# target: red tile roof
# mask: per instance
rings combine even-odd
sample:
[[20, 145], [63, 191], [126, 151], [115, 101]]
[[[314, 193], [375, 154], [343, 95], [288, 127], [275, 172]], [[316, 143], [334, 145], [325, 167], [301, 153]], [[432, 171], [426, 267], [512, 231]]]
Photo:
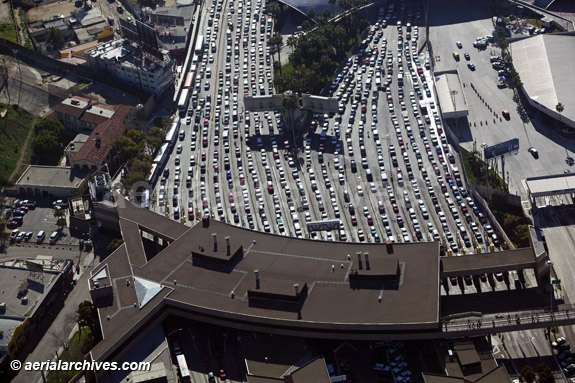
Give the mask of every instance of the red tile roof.
[[[126, 128], [124, 121], [128, 113], [134, 108], [124, 105], [120, 105], [117, 109], [112, 118], [97, 125], [86, 142], [79, 151], [74, 154], [73, 160], [74, 162], [83, 161], [88, 161], [93, 163], [96, 165], [101, 165], [111, 149], [113, 141], [125, 132]], [[96, 147], [96, 138], [100, 137], [100, 148]]]

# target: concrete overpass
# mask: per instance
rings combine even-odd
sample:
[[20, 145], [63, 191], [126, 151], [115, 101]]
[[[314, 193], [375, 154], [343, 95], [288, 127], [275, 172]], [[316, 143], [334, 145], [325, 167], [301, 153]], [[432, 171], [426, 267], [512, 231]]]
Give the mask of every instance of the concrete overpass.
[[515, 311], [484, 315], [484, 314], [476, 312], [464, 313], [443, 318], [441, 322], [442, 334], [436, 338], [456, 338], [468, 336], [478, 336], [499, 333], [531, 329], [555, 327], [575, 324], [575, 308], [569, 304], [556, 308], [552, 313], [549, 308], [529, 311]]

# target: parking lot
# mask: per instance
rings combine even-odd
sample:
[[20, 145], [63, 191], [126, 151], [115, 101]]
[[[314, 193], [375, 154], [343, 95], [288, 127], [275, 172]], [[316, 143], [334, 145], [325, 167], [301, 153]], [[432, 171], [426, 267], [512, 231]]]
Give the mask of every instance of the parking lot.
[[[77, 246], [79, 240], [71, 236], [68, 227], [60, 228], [57, 223], [57, 217], [54, 216], [54, 211], [52, 205], [53, 200], [35, 200], [36, 204], [35, 208], [29, 207], [22, 217], [22, 224], [17, 226], [7, 225], [7, 230], [18, 230], [19, 232], [32, 233], [29, 238], [25, 237], [17, 240], [10, 244], [13, 246], [44, 247], [50, 246], [50, 235], [55, 231], [59, 231], [59, 236], [57, 241], [54, 246], [62, 245], [67, 246]], [[12, 205], [4, 207], [4, 214], [10, 222], [10, 218], [18, 215]], [[40, 231], [45, 231], [45, 238], [41, 243], [37, 243], [37, 236]]]
[[[472, 150], [475, 141], [479, 149], [481, 144], [493, 145], [514, 138], [519, 138], [520, 148], [516, 155], [506, 157], [505, 162], [506, 176], [510, 177], [510, 190], [527, 200], [527, 191], [522, 182], [525, 178], [553, 174], [560, 174], [567, 170], [572, 171], [572, 165], [566, 164], [566, 158], [573, 155], [575, 144], [559, 137], [553, 126], [540, 115], [527, 116], [526, 112], [513, 100], [513, 89], [507, 88], [498, 89], [498, 71], [492, 68], [490, 56], [501, 56], [501, 52], [497, 45], [497, 38], [483, 49], [473, 47], [476, 38], [487, 35], [494, 35], [493, 10], [480, 3], [467, 0], [458, 2], [440, 0], [435, 2], [430, 12], [430, 37], [433, 47], [433, 55], [441, 57], [435, 64], [435, 71], [458, 69], [462, 83], [466, 84], [464, 91], [470, 115], [466, 118], [461, 118], [456, 122], [448, 121], [453, 131], [458, 135], [461, 145], [468, 150]], [[527, 35], [527, 28], [511, 28], [512, 36]], [[535, 147], [539, 154], [538, 159], [528, 152], [529, 147]], [[502, 110], [509, 110], [510, 119], [500, 118]], [[455, 61], [452, 54], [456, 50], [461, 56], [460, 61]], [[466, 66], [470, 62], [475, 65], [475, 71], [471, 70]], [[470, 58], [469, 62], [463, 57], [464, 53], [469, 53]], [[456, 47], [456, 41], [462, 42], [462, 48]]]
[[[156, 211], [177, 220], [196, 222], [206, 208], [216, 218], [245, 227], [277, 234], [332, 240], [381, 242], [387, 240], [401, 242], [441, 240], [448, 255], [490, 250], [488, 240], [494, 233], [466, 190], [455, 153], [448, 144], [438, 111], [426, 54], [417, 55], [416, 48], [421, 35], [417, 24], [421, 22], [421, 9], [407, 9], [398, 5], [383, 9], [378, 23], [373, 25], [359, 52], [350, 58], [332, 86], [332, 92], [340, 101], [340, 114], [315, 116], [295, 142], [279, 112], [248, 113], [243, 110], [243, 94], [269, 94], [273, 91], [270, 56], [266, 41], [271, 35], [271, 23], [262, 15], [263, 5], [238, 2], [217, 3], [206, 9], [205, 26], [206, 46], [197, 67], [195, 90], [199, 93], [190, 100], [191, 116], [181, 115], [181, 134], [167, 164], [169, 176], [157, 183], [156, 195], [164, 194], [164, 203], [151, 204]], [[306, 222], [341, 220], [340, 230], [308, 234]]]

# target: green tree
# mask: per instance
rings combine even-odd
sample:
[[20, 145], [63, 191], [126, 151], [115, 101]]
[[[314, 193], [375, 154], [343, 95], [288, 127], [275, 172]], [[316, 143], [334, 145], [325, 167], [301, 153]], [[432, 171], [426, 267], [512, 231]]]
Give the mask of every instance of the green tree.
[[52, 131], [46, 130], [42, 130], [37, 134], [32, 143], [32, 147], [33, 151], [38, 163], [46, 165], [51, 164], [58, 160], [59, 154], [61, 151], [61, 146], [58, 138], [56, 134]]
[[146, 173], [139, 171], [133, 172], [135, 171], [130, 171], [128, 176], [123, 180], [124, 188], [125, 186], [126, 193], [129, 193], [133, 185], [138, 182], [142, 182], [145, 181], [146, 177]]
[[274, 19], [277, 19], [281, 12], [281, 9], [279, 4], [277, 3], [279, 2], [273, 1], [275, 2], [270, 2], [267, 7], [268, 12], [272, 15]]
[[125, 162], [131, 162], [133, 158], [137, 156], [140, 151], [138, 144], [128, 137], [124, 135], [118, 138], [115, 143], [122, 153]]
[[336, 0], [328, 0], [328, 2], [331, 6], [332, 10], [332, 17], [334, 14], [334, 5], [336, 4]]
[[7, 219], [4, 217], [0, 217], [0, 231], [1, 241], [1, 245], [4, 245], [5, 243], [6, 236], [6, 232]]
[[291, 48], [293, 54], [294, 50], [294, 49], [297, 45], [297, 37], [293, 36], [288, 37], [287, 40], [287, 46]]
[[148, 147], [151, 148], [152, 152], [153, 152], [159, 148], [160, 148], [165, 138], [165, 132], [160, 128], [156, 127], [152, 127], [146, 137], [146, 142]]
[[536, 370], [539, 376], [538, 383], [554, 383], [555, 379], [552, 371], [549, 367], [548, 365], [541, 363], [536, 366]]
[[506, 51], [508, 49], [509, 45], [509, 44], [506, 38], [504, 37], [500, 37], [499, 40], [498, 45], [502, 52]]
[[65, 220], [66, 215], [66, 211], [63, 209], [54, 209], [53, 212], [54, 217], [57, 219], [57, 226], [58, 224], [59, 228], [63, 228], [66, 224], [66, 218]]
[[[278, 53], [278, 62], [282, 63], [281, 62], [281, 55], [280, 50], [281, 52], [281, 47], [283, 44], [283, 37], [280, 33], [275, 33], [269, 40], [269, 45], [274, 47], [276, 52]], [[271, 55], [271, 50], [270, 53]]]
[[313, 20], [315, 17], [315, 11], [313, 9], [309, 9], [311, 10], [308, 10], [307, 15], [308, 19]]
[[78, 323], [82, 323], [83, 326], [88, 326], [90, 329], [96, 341], [101, 339], [101, 332], [99, 324], [98, 316], [97, 311], [92, 302], [87, 300], [80, 303], [78, 307], [77, 312]]
[[43, 118], [37, 122], [34, 126], [34, 130], [36, 135], [45, 130], [55, 133], [56, 137], [61, 138], [65, 128], [59, 120], [55, 118]]
[[46, 40], [52, 47], [52, 48], [56, 50], [60, 49], [63, 45], [64, 43], [64, 39], [62, 35], [61, 31], [55, 28], [51, 27], [52, 28], [49, 28]]
[[559, 118], [560, 123], [562, 122], [561, 119], [562, 113], [564, 110], [564, 105], [562, 103], [558, 103], [555, 108], [556, 110], [559, 114], [560, 120]]
[[118, 238], [114, 239], [108, 244], [106, 248], [109, 253], [111, 253], [121, 246], [124, 242], [123, 239], [119, 239]]
[[534, 370], [529, 366], [525, 366], [521, 371], [521, 376], [525, 382], [526, 383], [533, 383], [535, 380], [536, 375]]

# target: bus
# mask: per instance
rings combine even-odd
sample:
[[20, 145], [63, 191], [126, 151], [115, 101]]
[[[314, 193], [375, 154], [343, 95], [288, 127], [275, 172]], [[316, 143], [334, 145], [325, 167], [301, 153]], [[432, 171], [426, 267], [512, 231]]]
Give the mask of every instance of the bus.
[[183, 89], [187, 89], [191, 88], [194, 83], [195, 72], [193, 71], [191, 71], [187, 73], [183, 87]]
[[188, 369], [185, 357], [183, 354], [179, 354], [181, 355], [177, 355], [177, 359], [181, 380], [183, 382], [190, 382], [191, 378], [190, 373]]
[[204, 40], [204, 36], [202, 35], [198, 35], [198, 36], [195, 47], [195, 54], [201, 56], [203, 52]]
[[178, 107], [180, 114], [185, 114], [187, 110], [187, 106], [189, 101], [189, 90], [190, 89], [187, 88], [183, 89], [178, 102]]

